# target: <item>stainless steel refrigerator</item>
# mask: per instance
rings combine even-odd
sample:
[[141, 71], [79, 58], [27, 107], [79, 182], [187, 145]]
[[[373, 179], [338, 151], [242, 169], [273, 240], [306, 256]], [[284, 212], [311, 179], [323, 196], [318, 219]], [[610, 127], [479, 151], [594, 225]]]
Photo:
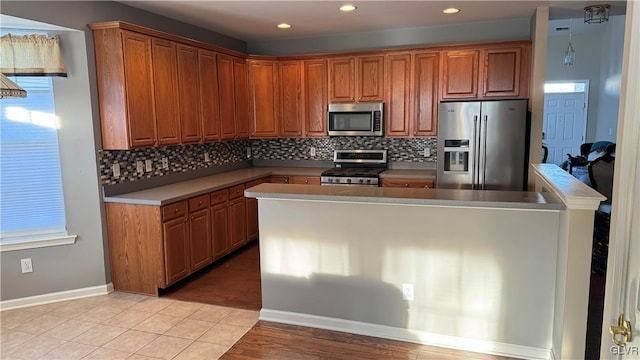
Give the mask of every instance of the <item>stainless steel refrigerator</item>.
[[529, 123], [527, 115], [527, 100], [501, 100], [495, 101], [460, 102], [444, 102], [440, 104], [438, 116], [437, 187], [446, 188], [487, 190], [525, 190], [528, 165], [528, 153]]

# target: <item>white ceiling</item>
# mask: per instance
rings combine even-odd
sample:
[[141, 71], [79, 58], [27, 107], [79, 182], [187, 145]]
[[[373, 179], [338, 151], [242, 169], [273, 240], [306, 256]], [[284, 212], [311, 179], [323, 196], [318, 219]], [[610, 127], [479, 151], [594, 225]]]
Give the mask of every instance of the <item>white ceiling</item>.
[[[247, 1], [243, 0], [225, 1], [124, 0], [119, 2], [138, 8], [250, 42], [264, 40], [316, 37], [348, 33], [399, 28], [418, 27], [458, 23], [490, 21], [508, 18], [530, 17], [538, 6], [550, 6], [550, 19], [582, 18], [584, 6], [595, 3], [591, 1], [540, 1], [536, 0], [504, 1], [437, 1], [433, 0], [395, 1], [319, 1], [315, 0], [281, 1]], [[611, 2], [611, 15], [625, 14], [626, 1]], [[357, 6], [357, 10], [350, 13], [343, 13], [338, 10], [339, 5], [349, 3]], [[458, 14], [444, 15], [441, 10], [452, 6], [462, 9]], [[288, 30], [276, 29], [276, 23], [287, 22], [294, 26]]]

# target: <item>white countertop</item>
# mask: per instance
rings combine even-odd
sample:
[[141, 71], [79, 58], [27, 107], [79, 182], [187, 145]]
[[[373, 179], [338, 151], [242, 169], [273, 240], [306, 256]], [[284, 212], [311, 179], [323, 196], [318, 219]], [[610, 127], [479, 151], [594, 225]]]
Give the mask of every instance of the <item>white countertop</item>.
[[557, 197], [550, 193], [514, 191], [463, 190], [447, 189], [416, 189], [377, 187], [345, 186], [324, 186], [264, 183], [246, 190], [244, 196], [261, 199], [282, 199], [320, 201], [360, 202], [387, 204], [425, 205], [442, 206], [524, 209], [555, 210], [561, 210], [565, 208], [563, 203]]

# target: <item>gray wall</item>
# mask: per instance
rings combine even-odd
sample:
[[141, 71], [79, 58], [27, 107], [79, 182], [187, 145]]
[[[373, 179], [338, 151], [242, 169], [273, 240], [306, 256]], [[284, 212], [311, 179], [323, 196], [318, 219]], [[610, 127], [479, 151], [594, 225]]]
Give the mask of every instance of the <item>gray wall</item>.
[[[59, 139], [68, 233], [78, 235], [77, 244], [1, 253], [1, 301], [68, 290], [104, 285], [111, 281], [104, 223], [104, 209], [101, 198], [97, 161], [97, 150], [101, 147], [94, 53], [92, 35], [86, 25], [93, 22], [121, 20], [241, 51], [247, 50], [245, 42], [113, 2], [58, 2], [2, 1], [1, 14], [69, 28], [69, 31], [56, 32], [61, 36], [63, 55], [69, 73], [67, 78], [54, 78], [56, 109], [60, 124]], [[34, 273], [20, 274], [20, 259], [30, 257], [33, 261]]]
[[530, 40], [529, 17], [509, 19], [500, 21], [471, 23], [386, 30], [310, 38], [305, 38], [252, 42], [248, 42], [248, 49], [250, 54], [277, 55], [301, 54], [378, 49], [384, 48], [405, 47], [420, 45], [479, 42], [490, 41]]
[[[587, 126], [586, 143], [598, 140], [607, 140], [615, 142], [616, 134], [618, 106], [619, 100], [620, 76], [622, 69], [622, 60], [625, 16], [619, 16], [611, 16], [609, 22], [600, 24], [591, 24], [592, 30], [587, 33], [572, 35], [572, 44], [576, 54], [576, 64], [572, 67], [567, 67], [562, 64], [562, 57], [568, 42], [568, 35], [558, 36], [553, 36], [553, 31], [549, 32], [546, 80], [589, 80], [589, 105], [587, 117]], [[557, 26], [558, 22], [552, 22], [551, 27]], [[573, 22], [581, 22], [583, 19], [574, 19]], [[568, 25], [568, 21], [564, 21], [564, 25]], [[613, 130], [609, 136], [609, 128]], [[605, 92], [605, 86], [609, 88]]]

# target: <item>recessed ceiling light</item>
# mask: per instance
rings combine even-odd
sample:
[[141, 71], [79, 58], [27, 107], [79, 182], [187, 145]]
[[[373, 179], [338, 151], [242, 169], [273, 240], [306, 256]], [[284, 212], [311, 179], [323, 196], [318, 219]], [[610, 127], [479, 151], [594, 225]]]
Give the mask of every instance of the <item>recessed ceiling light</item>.
[[349, 4], [345, 4], [338, 9], [341, 11], [348, 12], [356, 10], [357, 8], [356, 6]]
[[278, 28], [283, 29], [288, 29], [292, 27], [293, 26], [287, 23], [281, 23], [277, 25]]
[[459, 12], [460, 10], [456, 8], [448, 8], [443, 10], [443, 13], [448, 14], [454, 14]]

